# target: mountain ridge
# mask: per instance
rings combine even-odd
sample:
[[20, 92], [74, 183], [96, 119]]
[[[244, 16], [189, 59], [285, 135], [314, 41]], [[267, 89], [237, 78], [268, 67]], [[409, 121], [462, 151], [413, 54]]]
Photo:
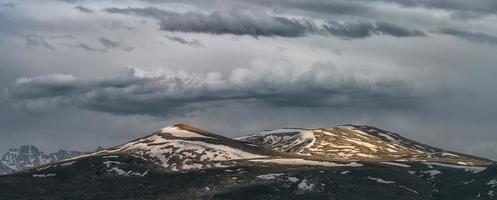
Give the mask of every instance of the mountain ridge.
[[[0, 195], [12, 199], [30, 199], [34, 198], [53, 199], [234, 199], [331, 199], [350, 200], [411, 199], [415, 200], [494, 199], [497, 191], [497, 165], [490, 160], [447, 151], [426, 145], [404, 138], [397, 134], [372, 127], [354, 125], [340, 126], [330, 129], [287, 129], [267, 130], [260, 133], [234, 139], [215, 134], [186, 124], [179, 124], [163, 128], [150, 134], [122, 144], [88, 153], [75, 157], [30, 168], [18, 173], [0, 177]], [[338, 158], [339, 153], [343, 153], [347, 159]], [[41, 191], [33, 191], [28, 188], [41, 188]], [[116, 181], [120, 182], [119, 187], [115, 186]], [[80, 191], [75, 194], [67, 191]], [[362, 153], [369, 156], [356, 155]]]
[[52, 153], [46, 154], [33, 145], [23, 145], [18, 148], [11, 148], [4, 154], [0, 158], [0, 175], [14, 172], [22, 169], [28, 167], [33, 167], [58, 160], [62, 160], [81, 154], [81, 152], [76, 151], [62, 150], [62, 149]]

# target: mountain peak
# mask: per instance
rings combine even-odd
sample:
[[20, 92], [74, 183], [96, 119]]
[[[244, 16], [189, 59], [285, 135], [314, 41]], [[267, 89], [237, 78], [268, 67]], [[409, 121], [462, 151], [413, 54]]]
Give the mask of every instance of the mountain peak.
[[46, 154], [34, 145], [29, 144], [27, 145], [23, 145], [17, 148], [12, 148], [7, 152], [0, 157], [0, 175], [13, 172], [27, 167], [31, 167], [39, 165], [53, 161], [58, 160], [66, 159], [80, 154], [80, 152], [74, 151], [59, 150], [59, 151], [54, 153]]
[[[395, 133], [364, 125], [342, 125], [331, 128], [308, 129], [294, 128], [286, 128], [274, 130], [265, 130], [259, 133], [236, 139], [228, 138], [185, 124], [179, 124], [163, 128], [151, 134], [114, 147], [99, 150], [95, 152], [33, 168], [12, 176], [11, 189], [24, 184], [23, 190], [14, 194], [22, 194], [34, 187], [43, 187], [55, 184], [64, 184], [43, 189], [49, 191], [66, 192], [68, 187], [74, 190], [85, 190], [87, 194], [103, 194], [97, 190], [112, 188], [116, 181], [122, 181], [120, 192], [138, 191], [142, 195], [167, 191], [162, 197], [167, 196], [180, 199], [203, 199], [212, 197], [222, 199], [241, 199], [250, 197], [263, 191], [264, 195], [253, 199], [272, 199], [267, 191], [276, 194], [277, 199], [290, 199], [311, 193], [308, 199], [359, 199], [358, 193], [369, 197], [376, 194], [372, 189], [386, 189], [380, 195], [370, 199], [430, 199], [444, 191], [443, 195], [461, 191], [468, 192], [457, 188], [451, 189], [454, 185], [467, 188], [489, 188], [474, 190], [471, 198], [484, 191], [492, 191], [495, 184], [495, 166], [487, 168], [491, 161], [448, 151], [419, 143], [405, 138]], [[110, 179], [114, 176], [134, 176], [126, 179]], [[239, 193], [241, 196], [233, 196], [225, 191]], [[112, 191], [111, 197], [122, 198]], [[80, 185], [82, 179], [90, 181]], [[137, 183], [147, 187], [136, 187]], [[322, 193], [329, 196], [316, 196]], [[385, 193], [394, 195], [385, 197]], [[355, 191], [351, 194], [351, 188]]]
[[224, 139], [228, 139], [225, 137], [220, 135], [214, 134], [199, 128], [190, 125], [184, 124], [175, 124], [175, 125], [162, 128], [159, 132], [163, 134], [169, 134], [170, 136], [184, 138], [209, 138]]
[[255, 134], [251, 136], [237, 138], [243, 141], [254, 143], [276, 151], [317, 158], [334, 160], [359, 161], [439, 161], [450, 163], [472, 165], [487, 164], [488, 160], [462, 154], [451, 152], [420, 143], [403, 137], [398, 134], [387, 131], [371, 126], [346, 124], [329, 129], [322, 128], [309, 130], [301, 129], [293, 129], [291, 130], [283, 129], [272, 131], [264, 131], [264, 134]]
[[194, 169], [200, 169], [224, 166], [229, 166], [231, 161], [243, 159], [258, 158], [266, 157], [268, 151], [256, 146], [252, 146], [247, 143], [218, 135], [206, 131], [186, 124], [177, 124], [173, 126], [167, 126], [152, 134], [141, 138], [136, 139], [124, 144], [85, 155], [86, 157], [91, 156], [130, 156], [143, 158], [143, 160], [148, 160], [168, 171], [176, 171]]

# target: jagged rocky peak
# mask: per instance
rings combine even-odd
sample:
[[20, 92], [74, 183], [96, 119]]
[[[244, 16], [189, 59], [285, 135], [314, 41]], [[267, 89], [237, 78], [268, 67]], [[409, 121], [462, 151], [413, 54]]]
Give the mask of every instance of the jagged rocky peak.
[[12, 148], [2, 156], [1, 161], [2, 163], [6, 165], [13, 170], [19, 169], [25, 167], [35, 166], [48, 161], [44, 153], [39, 150], [36, 146], [32, 145], [24, 145], [18, 148]]
[[305, 129], [282, 129], [269, 131], [265, 131], [250, 136], [237, 138], [238, 139], [260, 145], [273, 150], [324, 159], [340, 160], [391, 161], [441, 161], [451, 163], [466, 165], [478, 165], [489, 164], [489, 160], [447, 151], [410, 140], [394, 133], [369, 126], [355, 125], [343, 125], [328, 129], [325, 128], [309, 130]]
[[58, 150], [60, 151], [54, 153], [46, 154], [34, 145], [23, 145], [18, 148], [12, 148], [7, 152], [1, 156], [0, 163], [0, 174], [4, 174], [9, 173], [25, 168], [32, 167], [47, 163], [53, 161], [65, 159], [75, 156], [80, 154], [80, 152], [74, 151]]

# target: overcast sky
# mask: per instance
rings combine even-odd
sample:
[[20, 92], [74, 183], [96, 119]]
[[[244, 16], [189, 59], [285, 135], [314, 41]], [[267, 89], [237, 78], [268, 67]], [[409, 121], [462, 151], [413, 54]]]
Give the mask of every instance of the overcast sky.
[[101, 146], [115, 145], [149, 133], [159, 128], [181, 122], [190, 124], [231, 137], [249, 134], [260, 130], [287, 127], [319, 128], [351, 123], [376, 126], [428, 144], [456, 151], [497, 159], [497, 79], [497, 1], [493, 0], [274, 0], [120, 0], [0, 0], [0, 153], [23, 144], [35, 144], [48, 153], [61, 148], [86, 151]]

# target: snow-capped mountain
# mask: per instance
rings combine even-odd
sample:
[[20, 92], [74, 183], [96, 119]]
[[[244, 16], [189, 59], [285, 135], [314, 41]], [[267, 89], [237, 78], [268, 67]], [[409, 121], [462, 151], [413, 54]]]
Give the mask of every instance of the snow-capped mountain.
[[268, 157], [269, 151], [263, 149], [245, 142], [234, 140], [183, 124], [177, 124], [177, 125], [165, 127], [152, 134], [115, 147], [101, 150], [88, 154], [79, 157], [96, 156], [118, 156], [123, 155], [134, 156], [152, 162], [166, 170], [175, 171], [207, 168], [229, 166], [229, 161]]
[[28, 169], [20, 173], [0, 177], [0, 196], [9, 199], [31, 199], [35, 197], [43, 199], [245, 199], [341, 199], [348, 200], [369, 199], [373, 200], [388, 199], [424, 200], [495, 199], [497, 190], [497, 165], [490, 160], [447, 151], [419, 143], [402, 137], [398, 134], [367, 126], [344, 125], [329, 129], [309, 129], [291, 128], [263, 131], [256, 134], [234, 139], [221, 136], [184, 124], [180, 124], [163, 128], [151, 134], [114, 147], [100, 149], [94, 152]]
[[398, 134], [376, 128], [369, 126], [344, 125], [328, 129], [315, 129], [311, 130], [301, 129], [281, 129], [269, 131], [265, 131], [250, 136], [237, 138], [237, 139], [257, 144], [276, 151], [301, 155], [324, 159], [338, 160], [387, 161], [442, 161], [447, 163], [451, 163], [465, 165], [476, 165], [488, 163], [488, 160], [462, 154], [456, 153], [433, 147], [402, 137]]
[[76, 151], [72, 151], [60, 150], [54, 153], [46, 154], [33, 145], [24, 145], [18, 148], [13, 148], [1, 156], [0, 161], [0, 175], [14, 172], [24, 168], [32, 167], [51, 162], [52, 161], [62, 160], [82, 154]]

